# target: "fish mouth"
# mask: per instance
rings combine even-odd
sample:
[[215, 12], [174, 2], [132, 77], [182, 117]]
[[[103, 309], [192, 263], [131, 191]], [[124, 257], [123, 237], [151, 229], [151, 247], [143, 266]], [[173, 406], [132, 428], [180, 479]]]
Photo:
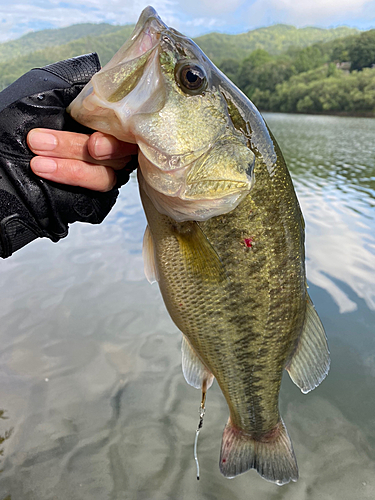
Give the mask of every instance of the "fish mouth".
[[158, 212], [168, 216], [178, 222], [195, 221], [204, 221], [212, 217], [224, 214], [233, 210], [244, 198], [248, 194], [248, 189], [236, 190], [229, 193], [227, 192], [218, 198], [202, 197], [201, 195], [198, 200], [193, 198], [186, 198], [176, 195], [166, 194], [155, 189], [150, 185], [148, 181], [144, 178], [142, 168], [138, 169], [138, 180], [140, 185], [140, 189], [144, 191], [150, 199]]
[[211, 155], [212, 147], [200, 154], [189, 163], [184, 164], [183, 160], [188, 158], [182, 158], [182, 164], [177, 168], [162, 169], [143, 154], [145, 149], [140, 143], [138, 178], [141, 189], [145, 192], [159, 212], [179, 222], [190, 221], [203, 221], [215, 216], [232, 211], [244, 198], [249, 192], [253, 183], [253, 177], [244, 172], [235, 175], [226, 168], [221, 171], [204, 168]]
[[103, 67], [103, 71], [119, 64], [127, 62], [138, 58], [146, 53], [151, 51], [159, 45], [162, 32], [169, 29], [167, 25], [162, 21], [155, 10], [150, 5], [143, 10], [131, 36], [128, 40], [115, 55], [108, 64]]
[[75, 100], [68, 106], [68, 111], [75, 120], [99, 131], [110, 134], [125, 142], [136, 143], [136, 139], [131, 129], [132, 117], [138, 113], [158, 113], [164, 105], [165, 97], [163, 88], [160, 84], [162, 77], [159, 64], [160, 45], [163, 33], [169, 30], [168, 26], [163, 22], [152, 7], [147, 7], [142, 13], [130, 38], [104, 67], [97, 73], [93, 77]]
[[[151, 73], [160, 77], [157, 67], [157, 62], [161, 37], [162, 32], [168, 29], [152, 7], [147, 7], [142, 13], [136, 25], [132, 35], [128, 40], [108, 63], [103, 67], [94, 83], [94, 90], [110, 103], [116, 103], [121, 101], [131, 93], [139, 84], [145, 73]], [[150, 96], [145, 95], [145, 91], [146, 85], [141, 94], [137, 99], [139, 103], [145, 102]], [[148, 85], [149, 93], [154, 91], [154, 85]], [[136, 111], [133, 106], [133, 112]]]

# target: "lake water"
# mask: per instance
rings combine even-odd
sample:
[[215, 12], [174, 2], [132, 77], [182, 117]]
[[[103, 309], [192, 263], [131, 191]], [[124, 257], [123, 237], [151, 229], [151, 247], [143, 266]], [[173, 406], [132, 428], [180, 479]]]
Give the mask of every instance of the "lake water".
[[220, 475], [218, 465], [221, 437], [229, 412], [216, 383], [208, 393], [206, 417], [199, 441], [201, 480], [197, 482], [193, 445], [201, 393], [187, 385], [181, 372], [180, 334], [167, 315], [157, 285], [150, 286], [144, 277], [141, 250], [145, 222], [134, 178], [124, 187], [114, 210], [101, 226], [73, 224], [69, 237], [57, 244], [38, 240], [0, 264], [0, 500], [241, 500], [252, 498], [258, 500], [333, 500], [374, 499], [375, 493], [375, 156], [374, 151], [375, 119], [266, 114], [266, 118], [287, 159], [306, 221], [307, 241], [307, 270], [309, 291], [327, 331], [332, 359], [331, 373], [319, 388], [306, 396], [284, 376], [279, 407], [291, 436], [299, 465], [300, 481], [280, 487], [263, 480], [253, 470], [230, 481]]

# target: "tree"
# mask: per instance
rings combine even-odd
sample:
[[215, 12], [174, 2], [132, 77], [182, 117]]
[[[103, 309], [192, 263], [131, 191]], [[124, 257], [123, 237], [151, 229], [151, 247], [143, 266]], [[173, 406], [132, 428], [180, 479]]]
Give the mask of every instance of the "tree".
[[241, 88], [244, 89], [250, 85], [251, 85], [253, 77], [253, 72], [255, 68], [259, 67], [273, 59], [271, 55], [266, 51], [262, 49], [257, 49], [251, 53], [248, 57], [243, 60], [238, 74], [238, 83]]
[[238, 75], [240, 68], [240, 61], [237, 60], [233, 58], [226, 58], [220, 63], [219, 67], [222, 72], [225, 73], [227, 77], [233, 81], [233, 82], [237, 84], [238, 79]]
[[280, 59], [276, 59], [254, 68], [251, 77], [251, 81], [244, 89], [245, 92], [251, 99], [255, 89], [266, 90], [271, 93], [275, 91], [276, 85], [288, 80], [291, 76], [295, 74], [295, 68], [290, 62]]
[[349, 49], [349, 57], [352, 63], [351, 68], [353, 70], [360, 70], [365, 67], [371, 67], [375, 62], [375, 29], [362, 33], [360, 36], [354, 38], [352, 44]]
[[323, 50], [317, 45], [312, 45], [298, 51], [296, 55], [293, 60], [293, 63], [298, 73], [302, 73], [321, 66], [327, 61], [327, 58], [323, 52]]

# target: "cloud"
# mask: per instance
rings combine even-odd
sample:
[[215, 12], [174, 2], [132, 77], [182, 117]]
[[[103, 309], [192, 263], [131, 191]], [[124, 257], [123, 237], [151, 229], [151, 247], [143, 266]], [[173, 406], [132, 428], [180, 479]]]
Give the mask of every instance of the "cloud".
[[[375, 25], [375, 0], [317, 0], [310, 2], [301, 0], [153, 0], [152, 4], [167, 24], [190, 36], [195, 36], [215, 30], [231, 33], [243, 32], [253, 28], [280, 22], [301, 26], [306, 25], [327, 26], [341, 24], [353, 25], [353, 20], [363, 28]], [[50, 28], [57, 28], [80, 23], [98, 23], [105, 22], [115, 24], [135, 23], [143, 9], [149, 4], [151, 0], [68, 0], [14, 0], [11, 5], [4, 0], [0, 0], [0, 41], [18, 37], [29, 31]]]
[[271, 16], [273, 22], [282, 22], [299, 26], [312, 25], [326, 26], [334, 24], [348, 24], [353, 17], [356, 18], [363, 16], [365, 7], [375, 4], [374, 0], [315, 0], [311, 3], [304, 0], [257, 0], [249, 8], [247, 14], [249, 21], [256, 24], [267, 23]]
[[[118, 0], [78, 0], [74, 1], [70, 0], [34, 0], [32, 4], [27, 0], [15, 0], [10, 9], [5, 0], [0, 0], [0, 41], [18, 37], [27, 32], [41, 29], [65, 27], [74, 24], [91, 22], [96, 23], [104, 22], [121, 25], [136, 22], [141, 12], [150, 2], [149, 0], [129, 0], [125, 2]], [[154, 0], [152, 4], [164, 21], [169, 25], [191, 36], [214, 30], [219, 27], [228, 28], [228, 17], [244, 4], [247, 0], [234, 0], [230, 2], [223, 0], [193, 0], [189, 3], [184, 0]], [[236, 24], [234, 19], [232, 24]]]
[[[144, 7], [148, 5], [149, 1], [142, 1], [136, 0], [124, 2], [117, 0], [106, 0], [106, 2], [95, 0], [62, 1], [58, 0], [35, 0], [31, 3], [27, 0], [17, 0], [12, 3], [11, 7], [2, 0], [0, 0], [0, 20], [1, 24], [0, 39], [2, 41], [19, 36], [29, 31], [46, 28], [58, 28], [80, 23], [100, 23], [105, 22], [115, 24], [135, 23]], [[170, 17], [173, 12], [172, 3], [168, 0], [156, 0], [154, 3], [161, 13]]]

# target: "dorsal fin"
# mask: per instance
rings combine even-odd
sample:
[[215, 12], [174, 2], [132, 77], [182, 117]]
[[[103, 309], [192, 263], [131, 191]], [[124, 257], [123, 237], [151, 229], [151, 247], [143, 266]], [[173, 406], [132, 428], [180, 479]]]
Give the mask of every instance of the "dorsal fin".
[[198, 389], [202, 389], [208, 390], [211, 385], [212, 385], [214, 378], [213, 374], [208, 370], [200, 360], [188, 341], [183, 334], [181, 347], [182, 353], [182, 370], [186, 381], [190, 385]]
[[303, 393], [307, 393], [319, 385], [324, 379], [329, 371], [330, 361], [328, 346], [324, 328], [309, 296], [307, 294], [307, 301], [304, 326], [295, 351], [286, 368], [293, 382], [300, 388]]

